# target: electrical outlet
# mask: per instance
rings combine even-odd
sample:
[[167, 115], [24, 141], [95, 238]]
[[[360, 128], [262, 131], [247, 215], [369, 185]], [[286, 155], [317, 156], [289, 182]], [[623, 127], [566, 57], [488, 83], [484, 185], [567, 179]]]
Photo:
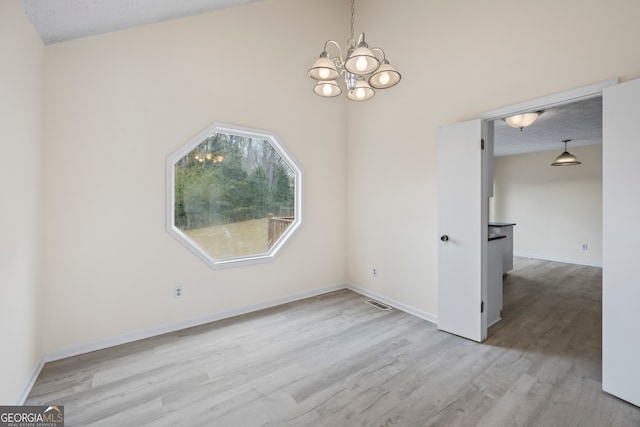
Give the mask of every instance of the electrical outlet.
[[374, 277], [378, 277], [378, 269], [374, 267], [372, 270], [372, 276]]
[[582, 245], [582, 249], [583, 251], [587, 251], [588, 250], [588, 246], [587, 243], [583, 243]]
[[174, 298], [181, 298], [183, 295], [183, 289], [181, 285], [178, 285], [174, 287]]

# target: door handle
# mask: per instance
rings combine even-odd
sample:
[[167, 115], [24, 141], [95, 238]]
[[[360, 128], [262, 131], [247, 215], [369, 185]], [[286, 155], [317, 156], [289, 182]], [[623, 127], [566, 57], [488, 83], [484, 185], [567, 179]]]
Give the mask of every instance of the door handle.
[[441, 241], [446, 242], [450, 239], [449, 238], [447, 235], [442, 235], [440, 239]]

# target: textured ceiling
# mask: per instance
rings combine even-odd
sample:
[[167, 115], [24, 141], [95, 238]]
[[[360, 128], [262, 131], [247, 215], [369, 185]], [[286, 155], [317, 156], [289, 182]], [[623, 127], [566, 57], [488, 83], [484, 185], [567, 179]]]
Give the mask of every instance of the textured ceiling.
[[162, 21], [250, 3], [260, 0], [20, 0], [22, 6], [46, 45], [134, 27]]
[[559, 106], [545, 110], [531, 126], [525, 128], [521, 131], [510, 127], [502, 120], [496, 120], [494, 126], [494, 153], [496, 157], [552, 150], [557, 150], [559, 155], [564, 149], [563, 139], [571, 139], [567, 146], [569, 152], [571, 147], [602, 144], [602, 97], [598, 97]]

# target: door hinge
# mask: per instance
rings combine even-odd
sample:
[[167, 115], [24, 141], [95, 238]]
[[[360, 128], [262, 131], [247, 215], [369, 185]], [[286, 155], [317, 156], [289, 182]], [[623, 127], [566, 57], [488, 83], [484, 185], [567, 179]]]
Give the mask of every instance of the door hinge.
[[481, 139], [481, 150], [484, 150], [485, 148], [485, 144], [484, 139]]
[[485, 312], [484, 311], [484, 301], [482, 301], [481, 304], [481, 313]]

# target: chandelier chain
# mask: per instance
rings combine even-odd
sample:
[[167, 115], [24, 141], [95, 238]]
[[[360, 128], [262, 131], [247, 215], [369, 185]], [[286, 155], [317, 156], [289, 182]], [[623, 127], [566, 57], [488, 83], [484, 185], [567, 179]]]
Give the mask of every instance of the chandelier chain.
[[355, 5], [354, 7], [355, 0], [351, 0], [351, 10], [350, 29], [350, 40], [354, 40], [354, 17]]

